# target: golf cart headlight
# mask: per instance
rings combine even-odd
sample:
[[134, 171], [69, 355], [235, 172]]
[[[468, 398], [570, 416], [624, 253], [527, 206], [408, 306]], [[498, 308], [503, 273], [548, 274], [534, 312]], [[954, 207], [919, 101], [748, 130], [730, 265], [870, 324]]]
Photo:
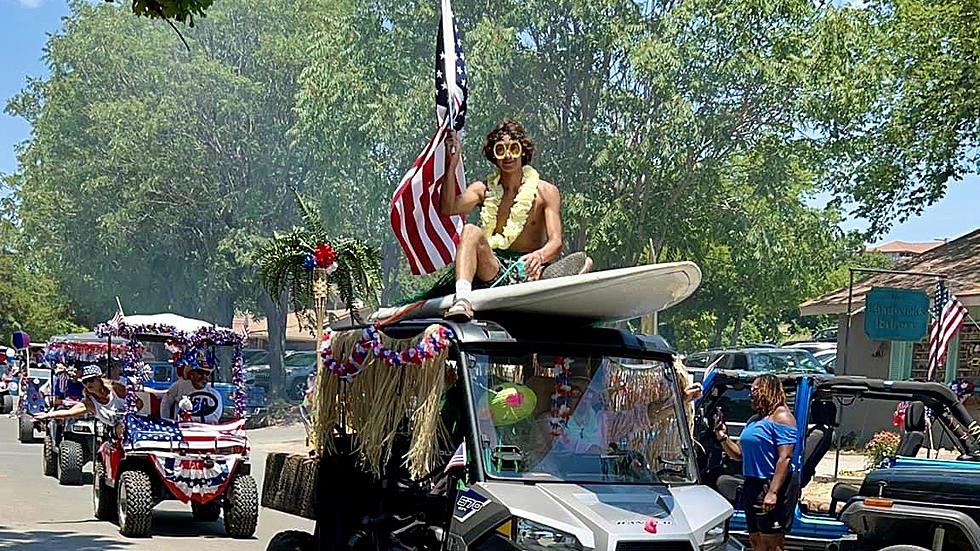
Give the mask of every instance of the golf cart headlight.
[[728, 520], [726, 520], [716, 526], [708, 530], [705, 534], [704, 540], [700, 546], [700, 551], [720, 551], [724, 549], [728, 540]]
[[582, 551], [583, 547], [574, 535], [522, 518], [515, 519], [516, 529], [514, 540], [518, 547], [526, 551]]

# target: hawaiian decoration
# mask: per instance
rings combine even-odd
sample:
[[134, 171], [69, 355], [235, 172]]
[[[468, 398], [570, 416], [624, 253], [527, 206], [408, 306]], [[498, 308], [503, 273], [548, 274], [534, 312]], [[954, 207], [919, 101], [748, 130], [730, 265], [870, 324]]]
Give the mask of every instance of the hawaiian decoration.
[[527, 165], [523, 167], [522, 183], [515, 197], [510, 213], [501, 233], [496, 233], [499, 206], [502, 195], [502, 189], [499, 184], [500, 176], [499, 171], [487, 176], [487, 188], [483, 205], [480, 212], [481, 228], [492, 249], [508, 249], [523, 231], [537, 195], [537, 188], [539, 181], [539, 174], [533, 167]]
[[432, 325], [416, 337], [403, 340], [393, 339], [374, 329], [332, 332], [324, 345], [325, 371], [336, 373], [352, 371], [351, 376], [321, 376], [316, 379], [317, 410], [314, 419], [314, 430], [320, 447], [317, 451], [335, 451], [333, 436], [337, 427], [357, 435], [357, 451], [366, 465], [377, 473], [393, 451], [390, 446], [396, 435], [405, 430], [400, 420], [408, 416], [411, 438], [405, 460], [412, 477], [419, 477], [432, 471], [441, 461], [439, 444], [445, 433], [440, 414], [441, 399], [446, 385], [446, 360], [453, 335], [440, 325]]
[[565, 435], [572, 413], [572, 403], [571, 364], [573, 359], [561, 357], [555, 357], [554, 362], [557, 372], [555, 376], [555, 388], [550, 400], [550, 435], [555, 436]]
[[533, 413], [537, 405], [537, 397], [533, 390], [526, 386], [514, 383], [504, 383], [493, 388], [489, 393], [489, 409], [494, 426], [500, 427], [512, 425], [530, 417]]
[[325, 229], [317, 208], [294, 190], [295, 199], [304, 223], [303, 227], [297, 227], [285, 234], [277, 234], [260, 252], [258, 261], [260, 278], [270, 296], [279, 297], [288, 292], [296, 312], [305, 312], [313, 305], [315, 280], [323, 281], [326, 287], [325, 292], [329, 292], [325, 277], [315, 275], [318, 270], [324, 270], [324, 275], [329, 275], [341, 299], [352, 312], [356, 312], [356, 302], [376, 299], [381, 287], [380, 267], [381, 255], [378, 249], [360, 241], [349, 239], [330, 239]]
[[365, 367], [369, 354], [375, 361], [380, 360], [390, 367], [401, 367], [407, 365], [419, 365], [443, 353], [453, 340], [454, 336], [451, 330], [443, 326], [434, 326], [433, 333], [414, 346], [401, 350], [393, 350], [384, 346], [380, 331], [374, 327], [368, 327], [363, 330], [349, 357], [339, 360], [334, 357], [331, 345], [331, 332], [325, 332], [321, 346], [321, 356], [326, 370], [348, 382], [356, 377]]

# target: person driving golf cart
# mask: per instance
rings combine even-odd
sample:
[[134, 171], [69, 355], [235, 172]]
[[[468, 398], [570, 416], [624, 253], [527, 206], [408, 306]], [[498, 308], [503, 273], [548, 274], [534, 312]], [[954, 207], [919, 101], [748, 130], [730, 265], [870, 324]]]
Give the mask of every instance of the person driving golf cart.
[[183, 367], [187, 378], [176, 381], [162, 398], [161, 416], [179, 421], [194, 421], [203, 423], [216, 424], [220, 420], [223, 409], [221, 396], [210, 382], [210, 378], [213, 371], [214, 360], [202, 350], [191, 349], [186, 352], [178, 362], [178, 367]]

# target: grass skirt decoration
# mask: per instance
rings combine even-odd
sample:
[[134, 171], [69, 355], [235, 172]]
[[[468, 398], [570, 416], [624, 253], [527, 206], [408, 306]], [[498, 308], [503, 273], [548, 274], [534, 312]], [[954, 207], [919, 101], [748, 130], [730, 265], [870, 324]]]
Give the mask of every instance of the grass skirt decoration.
[[[440, 404], [446, 381], [446, 362], [451, 336], [443, 326], [432, 325], [416, 338], [404, 340], [391, 339], [373, 328], [332, 333], [329, 338], [329, 345], [324, 352], [324, 373], [317, 378], [316, 410], [314, 428], [322, 454], [334, 453], [332, 438], [337, 427], [342, 426], [355, 437], [358, 452], [368, 468], [380, 475], [383, 466], [391, 460], [392, 446], [405, 418], [409, 421], [410, 442], [409, 449], [403, 460], [412, 476], [418, 478], [432, 471], [440, 460], [440, 442], [447, 437], [440, 416]], [[350, 365], [356, 365], [356, 372], [351, 373]]]

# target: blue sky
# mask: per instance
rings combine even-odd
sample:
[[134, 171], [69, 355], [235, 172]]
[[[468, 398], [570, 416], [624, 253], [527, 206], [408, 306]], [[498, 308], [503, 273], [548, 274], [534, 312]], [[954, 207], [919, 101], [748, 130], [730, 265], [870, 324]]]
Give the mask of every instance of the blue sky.
[[[49, 34], [59, 31], [62, 25], [61, 18], [68, 12], [65, 0], [0, 0], [0, 100], [4, 104], [24, 86], [27, 77], [42, 77], [47, 73], [41, 58], [43, 48]], [[881, 240], [926, 241], [945, 238], [955, 238], [980, 226], [980, 217], [976, 214], [980, 206], [980, 177], [974, 176], [950, 185], [947, 195], [943, 200], [927, 209], [922, 215], [897, 225]], [[15, 146], [30, 137], [30, 126], [23, 121], [4, 114], [0, 115], [0, 173], [9, 173], [16, 169]], [[865, 227], [860, 220], [850, 220], [845, 225], [846, 229]]]

